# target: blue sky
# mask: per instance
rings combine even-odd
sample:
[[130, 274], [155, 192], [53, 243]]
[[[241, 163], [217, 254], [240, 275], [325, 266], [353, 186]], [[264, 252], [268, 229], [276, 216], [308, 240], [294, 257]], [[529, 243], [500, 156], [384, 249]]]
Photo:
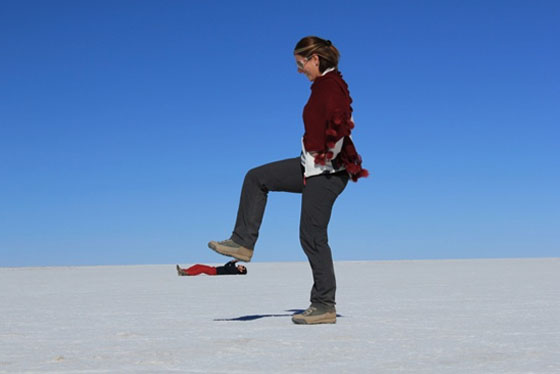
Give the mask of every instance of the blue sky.
[[[301, 36], [316, 35], [330, 39], [341, 51], [340, 67], [354, 99], [355, 142], [372, 176], [348, 186], [335, 205], [329, 233], [335, 260], [359, 260], [512, 257], [557, 257], [560, 252], [560, 158], [559, 151], [560, 98], [559, 3], [554, 1], [353, 1], [349, 2], [103, 1], [5, 1], [0, 4], [0, 178], [0, 266], [27, 266], [172, 263], [219, 263], [227, 260], [206, 248], [207, 241], [229, 238], [234, 223], [242, 180], [247, 169], [272, 161], [298, 156], [303, 128], [301, 113], [310, 92], [308, 80], [297, 73], [291, 52]], [[298, 237], [300, 196], [273, 192], [270, 197], [253, 261], [305, 261]]]

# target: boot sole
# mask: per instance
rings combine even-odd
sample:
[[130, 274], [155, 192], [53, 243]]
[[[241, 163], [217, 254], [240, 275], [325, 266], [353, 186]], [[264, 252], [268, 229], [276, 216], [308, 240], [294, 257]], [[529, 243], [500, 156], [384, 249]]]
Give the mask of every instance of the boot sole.
[[[246, 262], [250, 262], [250, 261], [252, 257], [252, 252], [250, 255], [241, 253], [238, 252], [240, 251], [244, 251], [239, 249], [232, 249], [234, 250], [227, 248], [225, 249], [220, 247], [220, 245], [216, 242], [209, 242], [208, 247], [218, 253], [227, 256], [232, 257], [238, 260]], [[248, 250], [244, 250], [245, 251], [250, 251]]]

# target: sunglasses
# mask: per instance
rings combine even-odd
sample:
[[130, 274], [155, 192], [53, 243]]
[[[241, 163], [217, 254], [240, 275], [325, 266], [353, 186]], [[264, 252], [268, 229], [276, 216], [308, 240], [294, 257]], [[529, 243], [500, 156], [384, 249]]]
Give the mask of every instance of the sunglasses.
[[306, 63], [310, 60], [312, 56], [304, 58], [305, 61], [301, 60], [296, 61], [296, 63], [299, 69], [303, 69], [304, 68]]

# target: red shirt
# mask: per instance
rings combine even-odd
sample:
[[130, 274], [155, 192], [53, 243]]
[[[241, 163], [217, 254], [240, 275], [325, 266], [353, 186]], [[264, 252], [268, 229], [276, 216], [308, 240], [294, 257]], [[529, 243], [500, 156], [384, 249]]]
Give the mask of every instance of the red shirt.
[[[303, 117], [305, 129], [304, 140], [304, 144], [307, 151], [314, 151], [319, 152], [326, 151], [326, 132], [329, 127], [329, 122], [333, 120], [336, 113], [343, 114], [350, 120], [352, 111], [351, 104], [351, 100], [347, 86], [339, 72], [335, 70], [315, 79], [311, 87], [311, 94], [304, 108]], [[342, 136], [338, 136], [338, 140]]]
[[335, 160], [344, 165], [354, 181], [361, 177], [367, 177], [369, 172], [361, 167], [361, 158], [357, 153], [350, 135], [354, 125], [352, 121], [352, 102], [347, 85], [339, 71], [335, 70], [315, 79], [311, 87], [311, 94], [303, 112], [303, 117], [305, 129], [303, 140], [306, 151], [311, 152], [319, 152], [314, 161], [318, 164], [323, 164], [332, 158], [332, 152], [328, 152], [338, 140], [344, 138], [342, 150]]

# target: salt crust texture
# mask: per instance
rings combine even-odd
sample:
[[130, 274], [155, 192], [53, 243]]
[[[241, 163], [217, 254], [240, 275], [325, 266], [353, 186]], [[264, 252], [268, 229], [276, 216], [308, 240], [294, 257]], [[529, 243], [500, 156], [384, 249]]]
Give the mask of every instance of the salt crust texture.
[[0, 268], [0, 373], [418, 373], [560, 373], [560, 259], [447, 260], [425, 261], [335, 262], [338, 286], [337, 297], [337, 325], [300, 326], [291, 324], [290, 316], [295, 310], [307, 308], [312, 279], [308, 263], [249, 263], [249, 275], [177, 277], [174, 265], [82, 267]]

